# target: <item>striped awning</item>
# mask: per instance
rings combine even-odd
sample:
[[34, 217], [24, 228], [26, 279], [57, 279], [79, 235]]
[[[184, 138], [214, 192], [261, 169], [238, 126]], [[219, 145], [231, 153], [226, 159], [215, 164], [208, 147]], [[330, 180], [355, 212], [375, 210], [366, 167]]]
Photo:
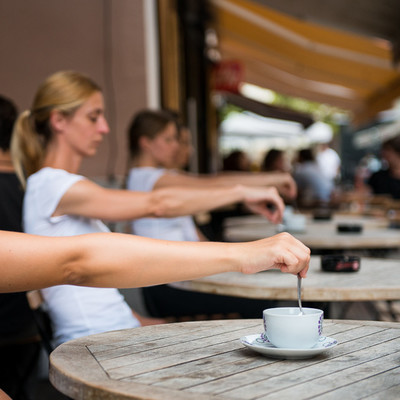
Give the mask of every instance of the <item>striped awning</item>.
[[378, 112], [392, 107], [394, 100], [400, 97], [400, 71], [399, 67], [400, 9], [398, 1], [388, 0], [367, 0], [354, 2], [346, 0], [304, 0], [298, 1], [276, 0], [209, 0], [218, 37], [218, 48], [223, 60], [238, 60], [244, 67], [243, 81], [267, 88], [286, 95], [304, 98], [351, 111], [355, 125], [371, 121]]

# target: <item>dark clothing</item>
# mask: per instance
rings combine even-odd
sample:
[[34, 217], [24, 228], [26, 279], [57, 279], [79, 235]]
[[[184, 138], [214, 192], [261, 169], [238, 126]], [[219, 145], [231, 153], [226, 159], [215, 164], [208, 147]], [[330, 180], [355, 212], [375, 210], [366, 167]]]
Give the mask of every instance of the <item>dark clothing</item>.
[[23, 190], [18, 179], [14, 173], [8, 173], [0, 172], [0, 229], [9, 231], [22, 232], [22, 214]]
[[[32, 383], [35, 379], [35, 367], [38, 361], [40, 346], [38, 334], [31, 309], [28, 304], [25, 292], [0, 294], [0, 387], [11, 397], [15, 400], [21, 399], [34, 399]], [[22, 232], [22, 212], [23, 192], [20, 182], [14, 173], [0, 173], [0, 230]]]
[[400, 199], [400, 179], [395, 178], [391, 175], [389, 170], [381, 170], [372, 174], [368, 180], [367, 183], [371, 188], [374, 194], [386, 194], [391, 195], [395, 199]]
[[41, 346], [39, 342], [27, 342], [25, 343], [11, 344], [0, 348], [0, 355], [1, 359], [0, 366], [0, 387], [5, 392], [14, 400], [32, 400], [36, 398], [35, 395], [37, 380], [37, 366], [41, 350]]
[[[0, 230], [22, 232], [22, 213], [23, 191], [20, 182], [14, 173], [0, 173]], [[0, 294], [0, 342], [9, 337], [13, 338], [28, 326], [33, 323], [33, 319], [32, 314], [26, 299], [25, 293], [10, 293], [8, 294]]]

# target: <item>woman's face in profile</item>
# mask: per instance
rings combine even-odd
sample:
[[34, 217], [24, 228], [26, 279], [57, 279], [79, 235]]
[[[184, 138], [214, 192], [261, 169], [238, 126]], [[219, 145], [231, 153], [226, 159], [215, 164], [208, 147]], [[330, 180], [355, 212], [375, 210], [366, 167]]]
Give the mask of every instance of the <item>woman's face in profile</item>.
[[61, 126], [61, 133], [63, 139], [72, 149], [83, 157], [93, 156], [97, 151], [98, 147], [102, 143], [104, 135], [109, 133], [109, 127], [104, 115], [104, 102], [102, 92], [96, 92], [87, 99], [75, 112], [72, 116], [64, 117], [65, 120]]
[[176, 158], [179, 150], [179, 146], [178, 137], [176, 126], [172, 121], [166, 125], [165, 129], [160, 132], [155, 138], [147, 141], [147, 146], [148, 150], [156, 165], [166, 168], [175, 168]]

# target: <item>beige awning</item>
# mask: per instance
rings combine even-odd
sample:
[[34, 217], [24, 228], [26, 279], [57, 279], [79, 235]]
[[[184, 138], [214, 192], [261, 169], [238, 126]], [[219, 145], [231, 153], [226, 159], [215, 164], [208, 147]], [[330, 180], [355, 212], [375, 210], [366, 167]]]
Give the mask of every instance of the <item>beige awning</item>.
[[[400, 35], [400, 7], [391, 0], [370, 0], [356, 3], [346, 0], [325, 1], [319, 0], [294, 1], [209, 0], [215, 16], [215, 25], [219, 40], [219, 48], [222, 58], [238, 60], [244, 65], [244, 81], [288, 95], [304, 98], [338, 107], [353, 112], [354, 123], [358, 124], [370, 121], [380, 111], [391, 107], [395, 98], [400, 98], [400, 69], [394, 67]], [[367, 17], [376, 22], [374, 26], [370, 23], [356, 25], [357, 21]], [[300, 16], [302, 20], [282, 12], [282, 6], [284, 11]], [[381, 21], [383, 11], [391, 17]], [[270, 3], [272, 7], [281, 7], [280, 12], [266, 6]], [[328, 9], [334, 5], [343, 7], [336, 9]], [[319, 8], [319, 16], [312, 12]], [[353, 20], [354, 33], [350, 32]], [[324, 25], [309, 21], [321, 21]]]

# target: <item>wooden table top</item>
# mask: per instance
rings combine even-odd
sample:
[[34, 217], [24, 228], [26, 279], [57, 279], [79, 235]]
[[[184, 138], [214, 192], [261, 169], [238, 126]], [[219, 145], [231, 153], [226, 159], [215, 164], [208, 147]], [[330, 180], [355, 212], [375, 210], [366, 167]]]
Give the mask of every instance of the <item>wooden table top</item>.
[[[320, 226], [329, 225], [336, 225], [341, 223], [360, 224], [365, 228], [388, 228], [389, 224], [389, 220], [387, 218], [381, 217], [343, 213], [335, 213], [330, 220], [314, 220], [311, 213], [301, 213], [306, 216], [308, 223], [317, 224]], [[226, 218], [224, 221], [224, 226], [235, 226], [243, 224], [271, 224], [266, 219], [259, 215], [248, 215], [244, 216], [239, 216]]]
[[[386, 300], [400, 300], [400, 260], [367, 258], [361, 258], [359, 272], [327, 272], [320, 270], [320, 256], [311, 256], [310, 267], [307, 278], [302, 281], [302, 300], [307, 301], [363, 301]], [[290, 274], [284, 274], [277, 270], [272, 270], [254, 274], [247, 275], [233, 272], [214, 275], [207, 277], [189, 281], [176, 282], [169, 285], [177, 288], [201, 292], [233, 296], [260, 299], [289, 300], [297, 300], [297, 278]]]
[[239, 339], [244, 336], [262, 333], [262, 318], [255, 320], [231, 320], [176, 323], [117, 331], [88, 336], [62, 344], [50, 356], [50, 380], [57, 389], [73, 399], [86, 399], [206, 400], [297, 399], [362, 399], [366, 398], [392, 400], [400, 398], [400, 323], [329, 320], [324, 321], [323, 335], [337, 340], [338, 345], [311, 358], [302, 360], [287, 360], [270, 358], [243, 346]]
[[[305, 232], [292, 232], [292, 234], [310, 248], [315, 249], [385, 249], [400, 248], [400, 231], [395, 229], [389, 229], [387, 220], [380, 218], [339, 215], [334, 217], [331, 221], [315, 221], [308, 215]], [[271, 236], [277, 233], [277, 227], [266, 220], [257, 216], [248, 216], [244, 217], [239, 217], [229, 218], [225, 221], [224, 236], [225, 240], [234, 242], [241, 241], [249, 241]], [[364, 227], [362, 233], [337, 233], [337, 225], [341, 223], [360, 224]]]

